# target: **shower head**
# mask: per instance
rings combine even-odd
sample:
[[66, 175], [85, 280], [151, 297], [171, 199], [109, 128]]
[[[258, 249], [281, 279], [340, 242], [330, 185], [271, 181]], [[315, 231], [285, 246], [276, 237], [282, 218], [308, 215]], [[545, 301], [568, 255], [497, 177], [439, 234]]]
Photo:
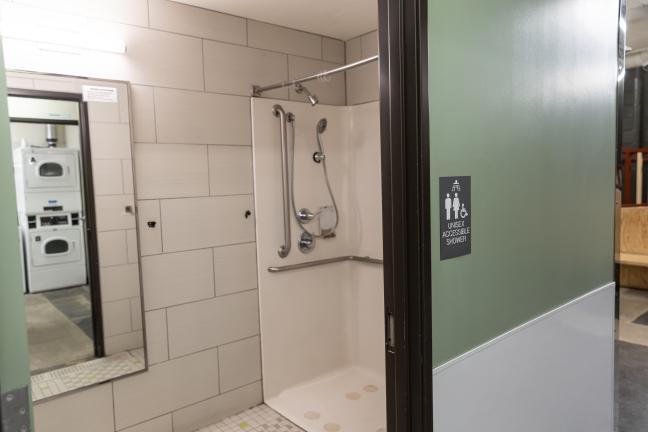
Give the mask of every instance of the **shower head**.
[[297, 83], [299, 84], [295, 84], [295, 89], [296, 93], [300, 94], [304, 93], [307, 97], [311, 105], [313, 106], [317, 105], [319, 101], [316, 95], [312, 94], [306, 87], [301, 84]]
[[327, 120], [326, 118], [322, 118], [317, 124], [317, 133], [320, 134], [321, 134], [326, 130], [327, 126]]

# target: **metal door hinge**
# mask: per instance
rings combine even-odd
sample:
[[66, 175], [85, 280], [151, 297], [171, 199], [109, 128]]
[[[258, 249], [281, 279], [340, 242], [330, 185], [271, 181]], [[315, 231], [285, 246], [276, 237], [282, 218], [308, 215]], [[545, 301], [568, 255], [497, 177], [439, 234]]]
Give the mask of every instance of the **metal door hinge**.
[[385, 321], [386, 325], [386, 333], [385, 338], [387, 350], [389, 352], [393, 352], [396, 347], [396, 339], [395, 322], [393, 314], [391, 312], [387, 312]]
[[31, 419], [30, 419], [29, 396], [28, 386], [16, 390], [0, 394], [0, 432], [30, 432]]

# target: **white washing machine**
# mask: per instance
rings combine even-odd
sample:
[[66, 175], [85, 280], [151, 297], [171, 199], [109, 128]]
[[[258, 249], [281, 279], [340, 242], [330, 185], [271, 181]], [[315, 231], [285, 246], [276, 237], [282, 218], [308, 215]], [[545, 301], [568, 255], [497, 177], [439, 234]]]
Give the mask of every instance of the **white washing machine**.
[[28, 292], [33, 293], [83, 285], [87, 284], [87, 272], [84, 231], [84, 226], [78, 212], [70, 213], [56, 213], [32, 216], [27, 216], [27, 223], [22, 225], [22, 233], [24, 242]]
[[74, 149], [56, 148], [20, 147], [14, 151], [14, 164], [18, 209], [20, 213], [32, 214], [53, 211], [78, 211], [82, 209], [82, 202], [80, 177], [79, 151]]

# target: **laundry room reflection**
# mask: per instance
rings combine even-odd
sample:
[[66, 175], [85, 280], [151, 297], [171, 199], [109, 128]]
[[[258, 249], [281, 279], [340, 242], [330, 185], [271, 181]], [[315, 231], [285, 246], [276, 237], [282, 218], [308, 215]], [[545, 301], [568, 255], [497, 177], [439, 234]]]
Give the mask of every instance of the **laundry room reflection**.
[[[82, 85], [77, 84], [79, 93], [44, 92], [33, 90], [10, 89], [8, 99], [18, 215], [18, 227], [23, 256], [24, 286], [33, 398], [38, 400], [145, 369], [141, 298], [137, 259], [130, 259], [138, 256], [133, 188], [123, 178], [132, 178], [131, 160], [106, 160], [100, 151], [97, 158], [91, 153], [90, 132], [92, 120], [88, 114], [88, 104], [82, 97]], [[105, 164], [117, 164], [119, 191], [104, 191]], [[106, 225], [105, 200], [114, 201], [114, 197], [125, 197], [125, 202]], [[133, 273], [135, 283], [125, 284], [126, 276]], [[113, 280], [119, 280], [120, 292], [114, 289]], [[98, 170], [97, 183], [93, 181], [93, 168]]]

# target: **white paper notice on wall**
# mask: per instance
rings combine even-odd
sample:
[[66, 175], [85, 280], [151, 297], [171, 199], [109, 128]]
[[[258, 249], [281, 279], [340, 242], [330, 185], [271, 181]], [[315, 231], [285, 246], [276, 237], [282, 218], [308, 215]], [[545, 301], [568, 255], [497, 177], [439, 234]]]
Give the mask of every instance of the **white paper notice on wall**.
[[83, 96], [83, 100], [87, 102], [118, 103], [118, 97], [117, 88], [101, 86], [84, 85], [82, 86]]

